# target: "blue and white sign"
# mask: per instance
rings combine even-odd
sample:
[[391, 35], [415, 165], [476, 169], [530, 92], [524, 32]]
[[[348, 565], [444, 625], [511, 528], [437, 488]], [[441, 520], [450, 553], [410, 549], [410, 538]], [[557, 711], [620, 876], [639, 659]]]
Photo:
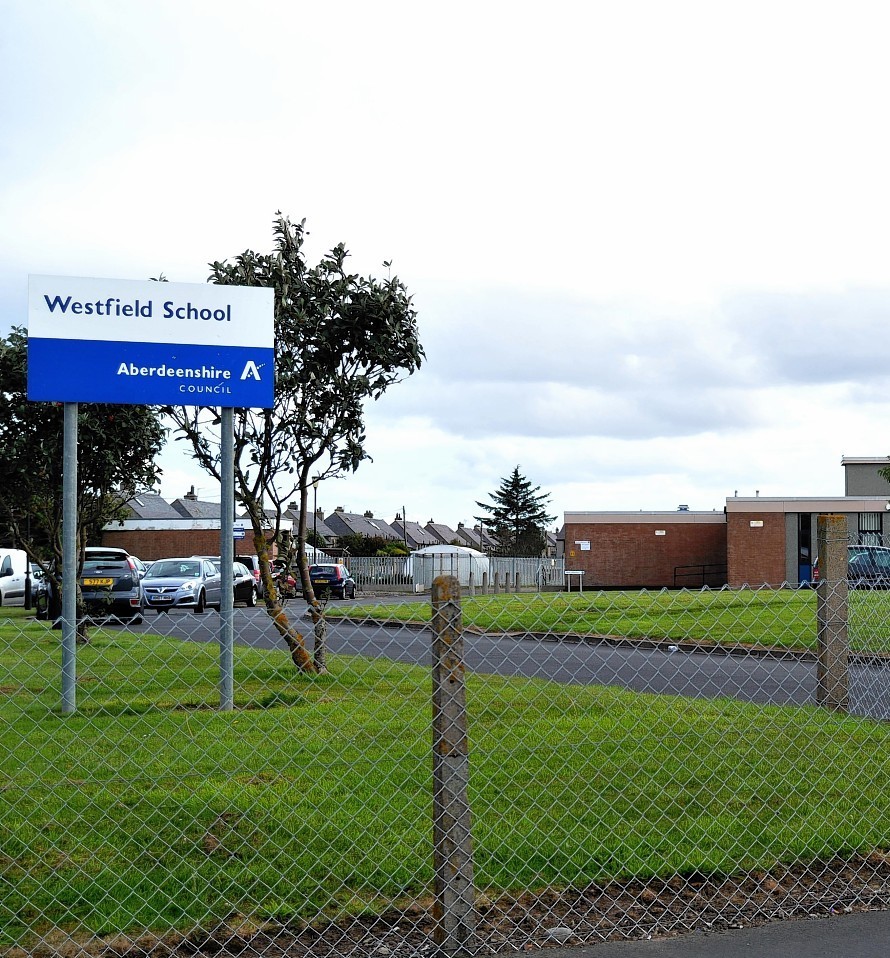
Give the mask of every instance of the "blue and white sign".
[[269, 408], [274, 402], [274, 290], [266, 288], [31, 275], [29, 283], [28, 358], [28, 399], [40, 401]]

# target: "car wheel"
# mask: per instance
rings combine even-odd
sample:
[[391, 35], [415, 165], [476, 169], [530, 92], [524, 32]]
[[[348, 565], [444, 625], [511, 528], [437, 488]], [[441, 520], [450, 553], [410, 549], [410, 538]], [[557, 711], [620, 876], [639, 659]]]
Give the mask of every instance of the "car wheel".
[[256, 589], [251, 587], [250, 593], [246, 601], [247, 606], [252, 608], [256, 606], [258, 598]]
[[194, 610], [196, 614], [203, 614], [206, 609], [206, 598], [205, 594], [202, 590], [199, 594], [197, 602]]

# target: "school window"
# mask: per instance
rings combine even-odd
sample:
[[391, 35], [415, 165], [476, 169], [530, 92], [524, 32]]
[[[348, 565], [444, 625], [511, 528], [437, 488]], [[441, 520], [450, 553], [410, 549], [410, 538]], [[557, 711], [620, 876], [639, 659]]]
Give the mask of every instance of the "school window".
[[882, 531], [883, 513], [877, 512], [859, 513], [858, 544], [863, 545], [882, 545]]

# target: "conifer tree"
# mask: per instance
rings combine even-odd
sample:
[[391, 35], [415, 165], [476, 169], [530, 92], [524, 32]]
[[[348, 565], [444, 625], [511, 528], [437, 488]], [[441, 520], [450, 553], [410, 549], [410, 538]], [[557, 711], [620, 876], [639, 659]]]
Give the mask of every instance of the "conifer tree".
[[497, 550], [501, 555], [522, 556], [540, 556], [544, 550], [546, 526], [556, 518], [547, 513], [546, 506], [550, 494], [539, 494], [540, 486], [532, 486], [531, 482], [521, 474], [517, 465], [510, 476], [503, 479], [498, 489], [490, 495], [493, 505], [477, 501], [477, 505], [487, 512], [488, 516], [475, 516], [476, 520], [483, 523], [497, 544]]

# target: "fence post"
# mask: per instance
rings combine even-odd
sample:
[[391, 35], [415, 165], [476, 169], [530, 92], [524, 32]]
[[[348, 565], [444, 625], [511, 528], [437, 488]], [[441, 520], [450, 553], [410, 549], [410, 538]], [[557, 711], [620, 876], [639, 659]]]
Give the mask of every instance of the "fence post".
[[482, 591], [485, 595], [489, 594], [489, 572], [483, 572], [482, 579]]
[[469, 956], [474, 952], [475, 922], [470, 809], [467, 794], [469, 767], [464, 660], [459, 581], [455, 576], [438, 576], [432, 584], [433, 740], [433, 790], [434, 940], [441, 954], [452, 956]]
[[848, 542], [847, 521], [845, 515], [819, 515], [817, 521], [819, 580], [817, 588], [817, 621], [818, 643], [817, 678], [817, 704], [836, 711], [847, 711], [849, 687], [848, 660], [849, 651], [847, 622], [848, 610]]

